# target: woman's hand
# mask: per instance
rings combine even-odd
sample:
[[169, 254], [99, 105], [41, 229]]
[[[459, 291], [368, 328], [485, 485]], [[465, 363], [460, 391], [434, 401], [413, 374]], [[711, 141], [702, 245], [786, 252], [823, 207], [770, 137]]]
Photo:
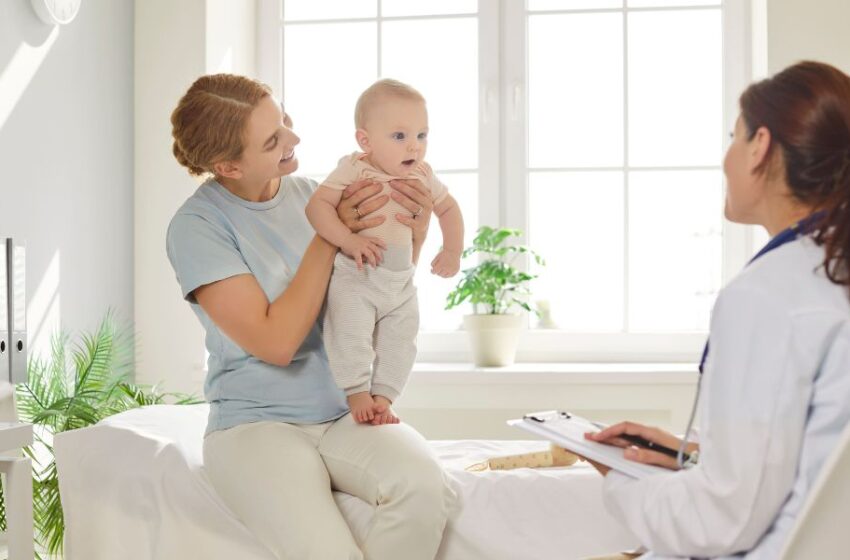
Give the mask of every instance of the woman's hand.
[[355, 233], [365, 229], [375, 227], [385, 221], [385, 216], [368, 217], [367, 216], [386, 204], [389, 200], [388, 195], [376, 196], [382, 189], [381, 185], [368, 179], [364, 179], [351, 184], [344, 190], [337, 208], [338, 215], [343, 224]]
[[[662, 467], [674, 470], [679, 470], [679, 466], [675, 458], [653, 450], [638, 447], [620, 436], [627, 435], [638, 436], [646, 440], [674, 450], [678, 450], [682, 440], [660, 429], [631, 422], [621, 422], [604, 429], [599, 432], [585, 434], [586, 439], [597, 442], [624, 448], [624, 457], [633, 461]], [[610, 469], [593, 461], [589, 461], [604, 477]], [[700, 447], [695, 443], [689, 443], [684, 452], [689, 453]]]
[[414, 179], [406, 180], [392, 180], [389, 185], [395, 190], [390, 194], [394, 200], [413, 214], [413, 216], [399, 213], [395, 216], [398, 221], [412, 229], [414, 244], [424, 242], [428, 230], [433, 208], [433, 202], [431, 198], [430, 191], [421, 181]]

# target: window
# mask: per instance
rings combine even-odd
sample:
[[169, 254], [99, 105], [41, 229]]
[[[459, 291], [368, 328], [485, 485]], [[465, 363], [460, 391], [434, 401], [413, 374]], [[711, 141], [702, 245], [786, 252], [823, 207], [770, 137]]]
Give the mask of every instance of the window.
[[[722, 154], [737, 111], [737, 96], [749, 79], [745, 3], [714, 0], [511, 0], [489, 1], [341, 0], [335, 1], [269, 0], [260, 4], [259, 48], [260, 74], [284, 99], [302, 141], [300, 171], [321, 181], [341, 156], [355, 150], [353, 108], [358, 94], [379, 77], [393, 77], [412, 84], [427, 98], [431, 126], [428, 160], [462, 206], [469, 243], [478, 224], [513, 226], [526, 232], [527, 242], [548, 260], [533, 286], [534, 301], [547, 300], [557, 329], [538, 329], [532, 316], [520, 350], [520, 360], [558, 360], [643, 361], [696, 360], [707, 330], [711, 305], [721, 284], [739, 270], [751, 250], [751, 231], [723, 222]], [[435, 221], [417, 275], [421, 306], [420, 360], [461, 360], [467, 340], [456, 335], [464, 310], [443, 311], [445, 296], [456, 282], [430, 276], [428, 264], [440, 245]]]

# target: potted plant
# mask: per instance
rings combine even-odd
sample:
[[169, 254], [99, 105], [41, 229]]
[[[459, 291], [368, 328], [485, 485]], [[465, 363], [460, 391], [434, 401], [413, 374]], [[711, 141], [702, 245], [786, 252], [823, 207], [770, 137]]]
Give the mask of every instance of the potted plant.
[[[24, 450], [33, 462], [34, 536], [39, 549], [50, 558], [61, 557], [65, 525], [59, 492], [58, 473], [53, 453], [53, 436], [58, 433], [90, 426], [109, 416], [137, 407], [160, 403], [189, 404], [204, 402], [192, 396], [174, 393], [162, 393], [155, 387], [134, 384], [133, 350], [134, 346], [132, 333], [128, 328], [118, 327], [109, 312], [95, 333], [82, 333], [74, 342], [67, 333], [60, 331], [53, 336], [49, 359], [31, 358], [28, 364], [28, 383], [17, 386], [17, 402], [20, 420], [34, 424], [34, 444]], [[2, 486], [0, 486], [0, 529], [5, 529], [5, 510], [2, 506]]]
[[511, 239], [522, 236], [521, 230], [482, 226], [477, 231], [471, 247], [464, 249], [463, 257], [478, 255], [484, 257], [477, 266], [465, 270], [454, 290], [448, 294], [446, 309], [451, 309], [468, 300], [473, 305], [473, 314], [464, 316], [464, 327], [469, 332], [475, 365], [480, 366], [504, 366], [514, 363], [523, 315], [513, 310], [519, 308], [535, 313], [526, 301], [530, 293], [527, 283], [537, 276], [517, 269], [514, 265], [517, 259], [526, 254], [534, 258], [536, 264], [545, 265], [544, 259], [524, 245], [510, 243]]

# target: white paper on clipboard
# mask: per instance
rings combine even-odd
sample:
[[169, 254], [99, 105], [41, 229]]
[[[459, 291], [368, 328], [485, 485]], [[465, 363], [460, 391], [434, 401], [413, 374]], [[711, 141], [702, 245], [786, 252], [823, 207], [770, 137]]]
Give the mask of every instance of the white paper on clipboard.
[[634, 478], [639, 478], [659, 474], [671, 474], [669, 469], [628, 460], [623, 455], [624, 449], [584, 439], [584, 433], [599, 431], [599, 427], [587, 419], [568, 413], [556, 411], [546, 411], [527, 414], [523, 419], [508, 420], [508, 424], [540, 436], [568, 450], [609, 467]]

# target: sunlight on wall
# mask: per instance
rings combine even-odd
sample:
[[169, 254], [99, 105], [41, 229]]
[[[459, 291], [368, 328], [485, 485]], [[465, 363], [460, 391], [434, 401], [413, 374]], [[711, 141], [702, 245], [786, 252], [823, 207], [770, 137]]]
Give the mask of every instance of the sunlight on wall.
[[224, 54], [215, 69], [216, 73], [233, 73], [233, 49], [229, 47]]
[[31, 296], [27, 311], [28, 329], [28, 346], [31, 357], [41, 356], [45, 357], [49, 356], [52, 335], [61, 327], [60, 282], [60, 254], [57, 250], [39, 282], [38, 286]]
[[59, 34], [59, 26], [55, 26], [46, 39], [41, 45], [35, 46], [22, 43], [18, 48], [5, 68], [0, 71], [0, 130], [4, 125], [6, 121], [30, 83]]

